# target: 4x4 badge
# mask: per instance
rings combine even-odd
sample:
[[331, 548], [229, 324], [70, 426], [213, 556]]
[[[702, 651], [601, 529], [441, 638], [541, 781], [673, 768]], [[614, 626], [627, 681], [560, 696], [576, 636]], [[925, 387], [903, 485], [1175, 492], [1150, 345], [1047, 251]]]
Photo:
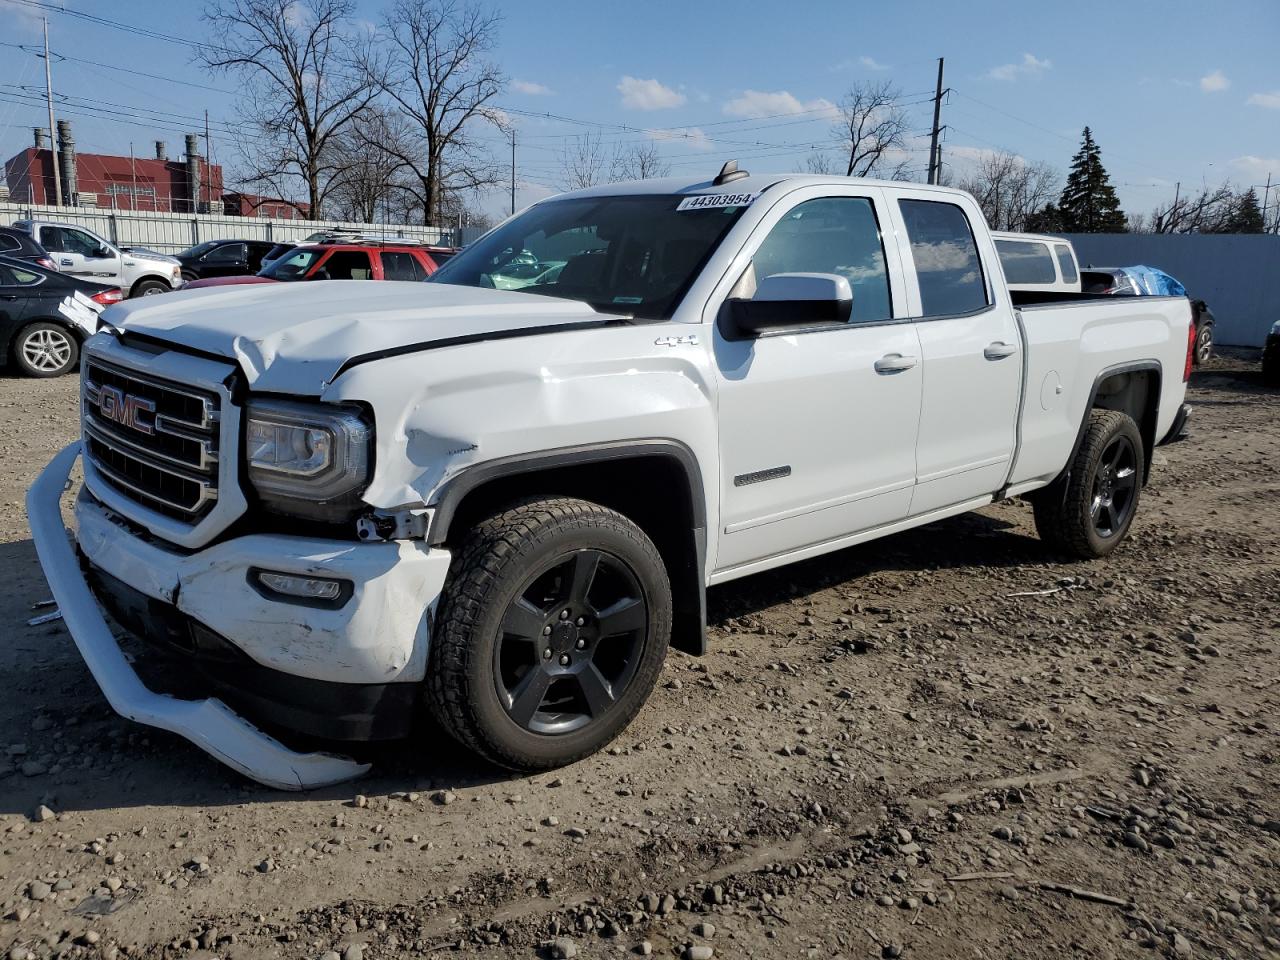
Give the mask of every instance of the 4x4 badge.
[[698, 342], [697, 336], [693, 334], [675, 337], [669, 336], [659, 338], [655, 340], [655, 345], [661, 346], [696, 345]]

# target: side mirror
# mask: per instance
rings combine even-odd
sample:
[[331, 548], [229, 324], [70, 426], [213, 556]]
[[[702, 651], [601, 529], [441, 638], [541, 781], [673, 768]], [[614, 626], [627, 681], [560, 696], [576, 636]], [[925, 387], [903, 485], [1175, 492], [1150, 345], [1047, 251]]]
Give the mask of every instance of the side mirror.
[[809, 273], [786, 273], [769, 276], [760, 281], [753, 299], [733, 299], [728, 301], [729, 315], [733, 328], [741, 339], [767, 333], [847, 324], [851, 316], [853, 297], [848, 278], [834, 274]]
[[109, 248], [104, 245], [100, 245], [93, 251], [93, 257], [99, 259], [104, 259], [113, 256], [113, 252]]

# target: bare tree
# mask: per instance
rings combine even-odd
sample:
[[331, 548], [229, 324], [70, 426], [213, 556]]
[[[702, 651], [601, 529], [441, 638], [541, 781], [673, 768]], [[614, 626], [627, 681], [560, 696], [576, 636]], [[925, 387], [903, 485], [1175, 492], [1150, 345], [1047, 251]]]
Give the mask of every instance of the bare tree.
[[211, 0], [203, 14], [218, 43], [199, 47], [199, 56], [210, 69], [238, 74], [245, 82], [238, 110], [249, 135], [239, 144], [247, 169], [242, 181], [289, 198], [299, 179], [305, 185], [312, 217], [320, 217], [336, 171], [334, 139], [374, 97], [374, 87], [353, 64], [349, 54], [361, 44], [350, 30], [351, 0]]
[[899, 104], [901, 97], [899, 90], [887, 81], [873, 84], [861, 83], [853, 87], [842, 100], [839, 109], [841, 117], [835, 126], [835, 135], [847, 157], [846, 176], [870, 177], [886, 159], [886, 155], [903, 150], [909, 123], [906, 112]]
[[805, 164], [806, 172], [821, 175], [835, 175], [840, 158], [833, 156], [829, 151], [814, 150], [806, 157]]
[[605, 182], [608, 161], [600, 135], [596, 133], [589, 133], [567, 140], [562, 147], [560, 161], [561, 168], [560, 177], [562, 187], [566, 190], [584, 189]]
[[1030, 163], [1020, 156], [1003, 151], [983, 156], [972, 173], [960, 180], [959, 187], [973, 195], [981, 207], [991, 229], [1019, 231], [1027, 229], [1028, 222], [1057, 197], [1061, 181], [1058, 172], [1043, 162]]
[[653, 179], [668, 176], [671, 171], [670, 164], [661, 158], [655, 144], [649, 143], [635, 144], [626, 148], [619, 147], [612, 159], [610, 177], [614, 181]]
[[501, 92], [507, 79], [485, 56], [495, 45], [501, 17], [478, 6], [457, 0], [396, 0], [384, 14], [382, 32], [385, 43], [385, 64], [369, 54], [365, 59], [367, 75], [406, 121], [405, 136], [385, 147], [397, 159], [410, 182], [425, 223], [436, 222], [447, 194], [476, 190], [499, 182], [501, 172], [472, 135], [476, 125], [496, 119], [491, 103]]
[[387, 149], [387, 145], [401, 139], [402, 133], [397, 117], [373, 104], [358, 116], [334, 141], [336, 171], [330, 192], [331, 205], [342, 219], [361, 222], [376, 222], [380, 214], [389, 219], [393, 199], [403, 188], [401, 173], [405, 166]]
[[1147, 219], [1147, 230], [1152, 233], [1209, 233], [1222, 232], [1228, 228], [1234, 216], [1236, 207], [1236, 196], [1227, 182], [1215, 188], [1205, 188], [1198, 194], [1175, 197], [1172, 201], [1153, 210]]

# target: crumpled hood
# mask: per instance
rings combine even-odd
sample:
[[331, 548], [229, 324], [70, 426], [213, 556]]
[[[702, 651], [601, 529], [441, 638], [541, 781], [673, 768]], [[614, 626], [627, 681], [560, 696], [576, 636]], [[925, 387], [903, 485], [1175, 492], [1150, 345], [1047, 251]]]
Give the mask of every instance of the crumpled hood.
[[462, 337], [587, 322], [606, 322], [609, 318], [580, 302], [518, 292], [428, 283], [335, 280], [224, 286], [129, 300], [108, 309], [101, 318], [107, 326], [156, 338], [195, 350], [227, 357], [238, 363], [255, 390], [318, 396], [347, 361], [359, 356]]

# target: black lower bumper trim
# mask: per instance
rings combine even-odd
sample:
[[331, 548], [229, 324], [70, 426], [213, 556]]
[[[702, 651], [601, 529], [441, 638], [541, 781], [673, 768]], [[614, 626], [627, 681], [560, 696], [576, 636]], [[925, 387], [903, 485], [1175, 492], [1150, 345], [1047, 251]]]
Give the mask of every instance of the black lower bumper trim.
[[1180, 441], [1186, 438], [1186, 426], [1193, 410], [1190, 406], [1184, 403], [1180, 407], [1173, 423], [1159, 445], [1163, 445]]
[[292, 746], [314, 747], [318, 743], [399, 739], [409, 734], [416, 710], [418, 687], [417, 683], [349, 684], [300, 677], [256, 663], [231, 642], [169, 604], [149, 597], [82, 558], [82, 564], [95, 597], [120, 625], [147, 644], [147, 653], [156, 655], [151, 662], [133, 664], [149, 688], [187, 699], [215, 696], [252, 723]]

